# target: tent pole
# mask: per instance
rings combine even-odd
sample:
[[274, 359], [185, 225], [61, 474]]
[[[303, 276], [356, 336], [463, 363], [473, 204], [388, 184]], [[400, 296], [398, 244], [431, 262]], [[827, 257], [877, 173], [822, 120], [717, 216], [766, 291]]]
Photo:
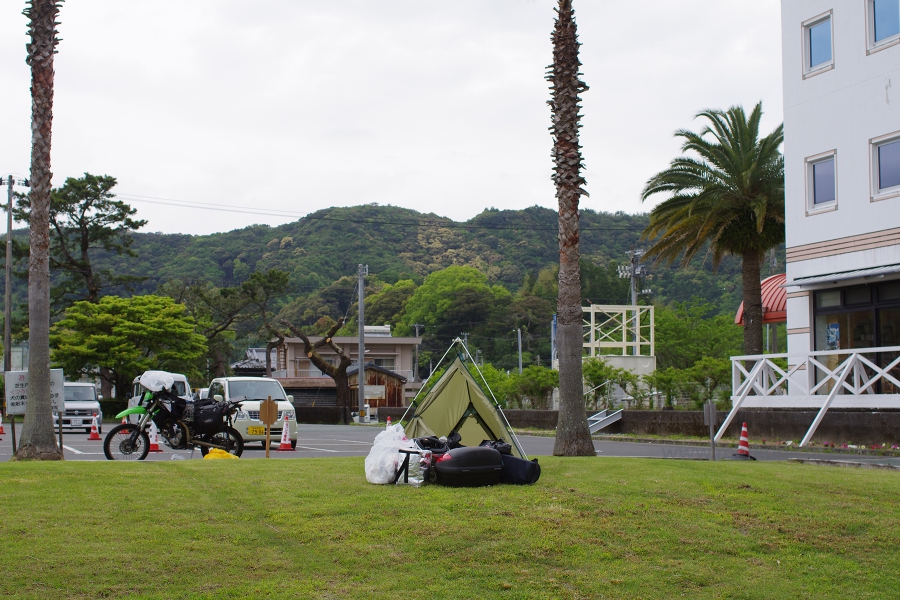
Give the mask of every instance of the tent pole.
[[[438, 362], [438, 367], [432, 370], [428, 377], [423, 383], [416, 395], [411, 402], [410, 407], [414, 405], [422, 391], [438, 369], [446, 357], [457, 342], [462, 344], [462, 340], [458, 337], [453, 340], [445, 353]], [[409, 410], [409, 406], [401, 419], [404, 419]]]
[[492, 390], [483, 375], [477, 364], [472, 357], [465, 345], [461, 344], [465, 350], [466, 353], [482, 380], [489, 392], [496, 408], [502, 417], [505, 424], [513, 440], [511, 440], [518, 450], [523, 458], [527, 461], [527, 456], [520, 444], [515, 433], [508, 420], [502, 408], [494, 395]]

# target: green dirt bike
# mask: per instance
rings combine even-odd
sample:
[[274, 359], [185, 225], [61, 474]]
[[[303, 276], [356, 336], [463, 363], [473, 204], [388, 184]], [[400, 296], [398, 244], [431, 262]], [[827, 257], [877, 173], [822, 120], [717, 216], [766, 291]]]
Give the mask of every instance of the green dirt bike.
[[171, 377], [165, 378], [168, 373], [157, 371], [148, 371], [141, 378], [141, 385], [146, 389], [137, 405], [118, 414], [117, 419], [138, 415], [137, 424], [125, 423], [115, 427], [107, 434], [103, 444], [105, 457], [110, 460], [143, 460], [147, 457], [150, 445], [149, 432], [152, 423], [156, 425], [162, 442], [170, 448], [182, 450], [193, 450], [198, 447], [204, 456], [214, 447], [238, 456], [242, 455], [244, 443], [240, 433], [232, 427], [232, 417], [240, 408], [241, 402], [218, 402], [207, 400], [189, 403], [171, 392]]

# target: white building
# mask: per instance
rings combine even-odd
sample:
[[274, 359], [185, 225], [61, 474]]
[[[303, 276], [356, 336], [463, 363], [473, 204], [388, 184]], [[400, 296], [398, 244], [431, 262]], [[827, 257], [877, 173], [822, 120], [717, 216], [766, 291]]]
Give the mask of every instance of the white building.
[[782, 0], [782, 33], [787, 270], [786, 274], [788, 351], [786, 372], [772, 354], [765, 357], [733, 357], [733, 417], [739, 407], [801, 407], [821, 409], [802, 443], [807, 444], [828, 408], [900, 408], [900, 0]]
[[789, 355], [813, 351], [900, 345], [900, 220], [900, 0], [782, 0], [783, 83], [784, 89], [788, 342]]

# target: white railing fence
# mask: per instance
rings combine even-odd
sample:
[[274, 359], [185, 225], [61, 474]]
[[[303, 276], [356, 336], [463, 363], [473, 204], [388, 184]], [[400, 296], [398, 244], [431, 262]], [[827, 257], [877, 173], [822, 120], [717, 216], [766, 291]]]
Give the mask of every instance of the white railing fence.
[[875, 409], [900, 408], [900, 346], [886, 347], [810, 352], [804, 355], [776, 354], [732, 357], [732, 409], [716, 435], [716, 440], [720, 439], [740, 408], [818, 408], [819, 412], [800, 444], [806, 446], [829, 408], [870, 408]]

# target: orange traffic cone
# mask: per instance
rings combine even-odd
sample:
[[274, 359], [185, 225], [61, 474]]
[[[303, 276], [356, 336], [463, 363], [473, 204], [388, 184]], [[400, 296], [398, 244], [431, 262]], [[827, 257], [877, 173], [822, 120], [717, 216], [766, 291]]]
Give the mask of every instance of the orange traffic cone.
[[5, 431], [3, 425], [3, 421], [2, 412], [0, 412], [0, 435], [5, 435]]
[[732, 455], [731, 459], [744, 460], [756, 460], [756, 458], [751, 456], [749, 452], [748, 435], [746, 421], [742, 425], [742, 430], [737, 454]]
[[159, 446], [158, 441], [158, 432], [156, 428], [155, 423], [151, 421], [150, 432], [150, 443], [148, 452], [161, 453], [162, 451]]
[[290, 438], [289, 423], [288, 416], [285, 414], [284, 419], [282, 433], [280, 445], [277, 451], [296, 451], [291, 445]]
[[386, 418], [386, 429], [390, 428], [392, 424], [392, 421], [390, 416], [389, 414]]
[[87, 440], [97, 441], [101, 440], [98, 429], [97, 416], [94, 412], [92, 419], [91, 428], [90, 433]]

